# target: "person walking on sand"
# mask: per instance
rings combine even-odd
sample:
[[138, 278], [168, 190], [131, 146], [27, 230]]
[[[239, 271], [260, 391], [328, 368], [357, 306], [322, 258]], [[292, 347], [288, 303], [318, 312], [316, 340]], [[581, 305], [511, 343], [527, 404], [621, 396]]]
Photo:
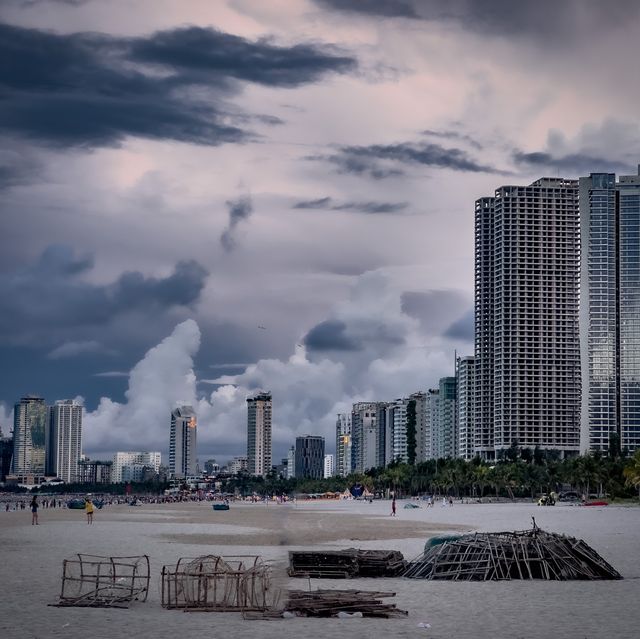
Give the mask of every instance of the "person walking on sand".
[[39, 507], [36, 494], [34, 495], [31, 502], [30, 506], [32, 514], [32, 525], [37, 525], [39, 524], [38, 519], [38, 507]]
[[396, 515], [396, 500], [395, 495], [394, 493], [392, 500], [391, 508], [392, 510], [391, 512], [391, 516], [395, 517]]
[[92, 500], [88, 495], [85, 499], [85, 509], [87, 517], [87, 524], [92, 524], [93, 522], [93, 516], [94, 508]]

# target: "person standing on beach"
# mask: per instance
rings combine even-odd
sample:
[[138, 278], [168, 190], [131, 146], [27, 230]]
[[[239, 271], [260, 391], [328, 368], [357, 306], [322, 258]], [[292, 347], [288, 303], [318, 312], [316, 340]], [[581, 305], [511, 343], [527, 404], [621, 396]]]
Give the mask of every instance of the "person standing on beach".
[[396, 501], [395, 494], [394, 494], [392, 499], [392, 503], [391, 505], [392, 509], [391, 516], [395, 517], [396, 515]]
[[38, 525], [38, 507], [39, 507], [36, 494], [34, 495], [31, 502], [30, 506], [32, 514], [32, 525]]
[[90, 497], [86, 497], [85, 500], [85, 509], [87, 516], [87, 524], [92, 524], [93, 522], [93, 517], [94, 507], [92, 501]]

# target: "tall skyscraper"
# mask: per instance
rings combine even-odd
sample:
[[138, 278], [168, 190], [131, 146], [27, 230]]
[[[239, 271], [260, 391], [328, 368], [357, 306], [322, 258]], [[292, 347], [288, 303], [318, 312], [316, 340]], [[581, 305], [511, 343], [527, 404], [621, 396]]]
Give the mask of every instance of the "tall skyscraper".
[[594, 173], [580, 180], [580, 205], [582, 249], [581, 260], [580, 333], [582, 378], [582, 404], [581, 419], [583, 452], [589, 450], [606, 452], [612, 443], [633, 453], [640, 445], [640, 166], [638, 175], [617, 177], [612, 173]]
[[257, 394], [253, 397], [247, 399], [248, 418], [247, 423], [247, 447], [248, 471], [251, 475], [264, 476], [271, 470], [272, 462], [272, 397], [270, 392]]
[[475, 437], [474, 424], [475, 400], [475, 377], [474, 356], [458, 357], [456, 364], [457, 405], [456, 412], [458, 444], [457, 456], [468, 461], [474, 458], [474, 441]]
[[186, 405], [178, 407], [172, 411], [171, 416], [169, 462], [169, 470], [173, 477], [180, 478], [197, 475], [197, 419], [194, 409], [190, 406]]
[[494, 197], [476, 201], [475, 220], [475, 353], [476, 374], [475, 451], [489, 460], [515, 443], [522, 447], [555, 450], [564, 455], [578, 454], [580, 447], [580, 362], [578, 316], [580, 256], [580, 230], [578, 204], [578, 181], [558, 178], [542, 178], [527, 186], [504, 186], [496, 190]]
[[342, 413], [337, 415], [336, 428], [336, 464], [335, 471], [337, 476], [345, 477], [351, 473], [352, 467], [351, 463], [352, 459], [352, 430], [351, 413]]
[[320, 436], [307, 435], [296, 438], [295, 453], [295, 477], [305, 479], [323, 479], [324, 473], [325, 439]]
[[48, 416], [47, 407], [43, 398], [33, 395], [26, 395], [14, 406], [14, 421], [13, 442], [14, 450], [12, 464], [12, 472], [17, 475], [26, 475], [45, 476], [45, 456], [46, 436]]
[[440, 407], [439, 400], [439, 389], [429, 389], [427, 393], [426, 404], [426, 413], [425, 438], [428, 443], [428, 447], [426, 459], [438, 459], [438, 447]]
[[371, 468], [376, 467], [378, 458], [378, 442], [377, 413], [378, 407], [376, 402], [360, 402], [353, 404], [351, 416], [352, 430], [352, 471], [359, 472], [363, 472]]
[[80, 473], [78, 465], [82, 454], [82, 426], [83, 406], [74, 400], [58, 400], [49, 410], [49, 421], [46, 446], [46, 474], [50, 476], [56, 476], [66, 482], [80, 481]]

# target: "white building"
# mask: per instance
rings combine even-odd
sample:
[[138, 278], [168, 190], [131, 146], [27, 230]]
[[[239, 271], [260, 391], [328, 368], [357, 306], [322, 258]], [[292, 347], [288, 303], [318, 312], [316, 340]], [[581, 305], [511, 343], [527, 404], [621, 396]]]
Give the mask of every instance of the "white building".
[[458, 447], [457, 456], [468, 461], [473, 459], [475, 455], [474, 450], [475, 437], [474, 424], [475, 400], [474, 356], [458, 357], [456, 374], [457, 386], [457, 408], [456, 412], [458, 439]]
[[334, 476], [335, 472], [335, 458], [333, 454], [325, 454], [324, 459], [324, 479], [329, 478]]
[[82, 428], [83, 406], [74, 400], [58, 400], [50, 409], [49, 414], [49, 423], [47, 441], [47, 460], [46, 469], [48, 475], [57, 477], [68, 483], [80, 480], [80, 476], [78, 464], [82, 454]]
[[124, 469], [139, 465], [153, 468], [156, 473], [158, 472], [161, 464], [161, 452], [135, 451], [120, 452], [116, 452], [113, 458], [113, 463], [111, 471], [111, 479], [112, 483], [121, 483], [125, 481], [136, 481], [129, 479], [124, 478], [132, 475], [135, 471]]

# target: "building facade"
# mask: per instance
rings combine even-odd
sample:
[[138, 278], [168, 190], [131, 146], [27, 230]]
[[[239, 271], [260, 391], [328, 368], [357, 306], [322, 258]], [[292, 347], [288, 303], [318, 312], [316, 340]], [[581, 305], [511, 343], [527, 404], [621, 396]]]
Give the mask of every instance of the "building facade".
[[81, 459], [78, 463], [79, 482], [87, 484], [107, 484], [112, 483], [112, 475], [113, 461], [101, 461], [97, 460]]
[[634, 453], [640, 446], [640, 166], [638, 175], [617, 177], [611, 173], [595, 173], [580, 179], [581, 258], [580, 335], [582, 379], [581, 428], [582, 452], [593, 451], [607, 452], [611, 446]]
[[324, 459], [324, 473], [323, 475], [325, 479], [335, 476], [335, 458], [333, 454], [325, 454]]
[[306, 435], [296, 438], [295, 453], [295, 477], [298, 479], [323, 479], [324, 473], [325, 441], [323, 437], [310, 435]]
[[[132, 472], [126, 468], [136, 466], [148, 467], [158, 474], [161, 464], [161, 453], [156, 451], [119, 451], [114, 454], [111, 470], [111, 479], [112, 483], [121, 483], [127, 481], [138, 481], [130, 479]], [[105, 462], [96, 462], [102, 464]]]
[[270, 392], [259, 393], [253, 397], [247, 399], [247, 448], [248, 472], [252, 475], [265, 477], [271, 469], [272, 463], [272, 397]]
[[351, 473], [352, 449], [352, 430], [351, 413], [342, 413], [337, 415], [336, 428], [336, 451], [335, 470], [337, 475], [341, 477], [345, 477]]
[[351, 416], [352, 430], [352, 472], [363, 472], [371, 468], [376, 467], [378, 458], [378, 430], [377, 425], [378, 407], [376, 402], [360, 402], [353, 405]]
[[458, 448], [456, 456], [468, 461], [475, 457], [474, 445], [475, 441], [474, 419], [475, 409], [475, 377], [474, 356], [458, 357], [456, 368], [457, 404], [456, 411]]
[[15, 403], [14, 412], [13, 449], [12, 470], [13, 474], [22, 476], [26, 475], [45, 476], [46, 448], [46, 438], [48, 419], [48, 410], [43, 398], [35, 395], [29, 395], [22, 398], [19, 403]]
[[563, 456], [578, 454], [580, 447], [580, 362], [578, 318], [580, 255], [580, 230], [578, 204], [578, 181], [558, 178], [542, 178], [527, 186], [504, 186], [496, 190], [493, 197], [477, 200], [475, 210], [475, 451], [487, 459], [492, 459], [516, 443], [521, 447], [558, 451]]
[[195, 412], [191, 406], [186, 405], [175, 408], [171, 414], [169, 460], [169, 470], [172, 477], [179, 478], [196, 475], [198, 471], [197, 466], [197, 418]]
[[46, 442], [46, 475], [55, 476], [66, 482], [73, 482], [80, 481], [80, 474], [78, 464], [82, 454], [82, 428], [83, 406], [74, 400], [58, 400], [49, 410], [49, 421]]

